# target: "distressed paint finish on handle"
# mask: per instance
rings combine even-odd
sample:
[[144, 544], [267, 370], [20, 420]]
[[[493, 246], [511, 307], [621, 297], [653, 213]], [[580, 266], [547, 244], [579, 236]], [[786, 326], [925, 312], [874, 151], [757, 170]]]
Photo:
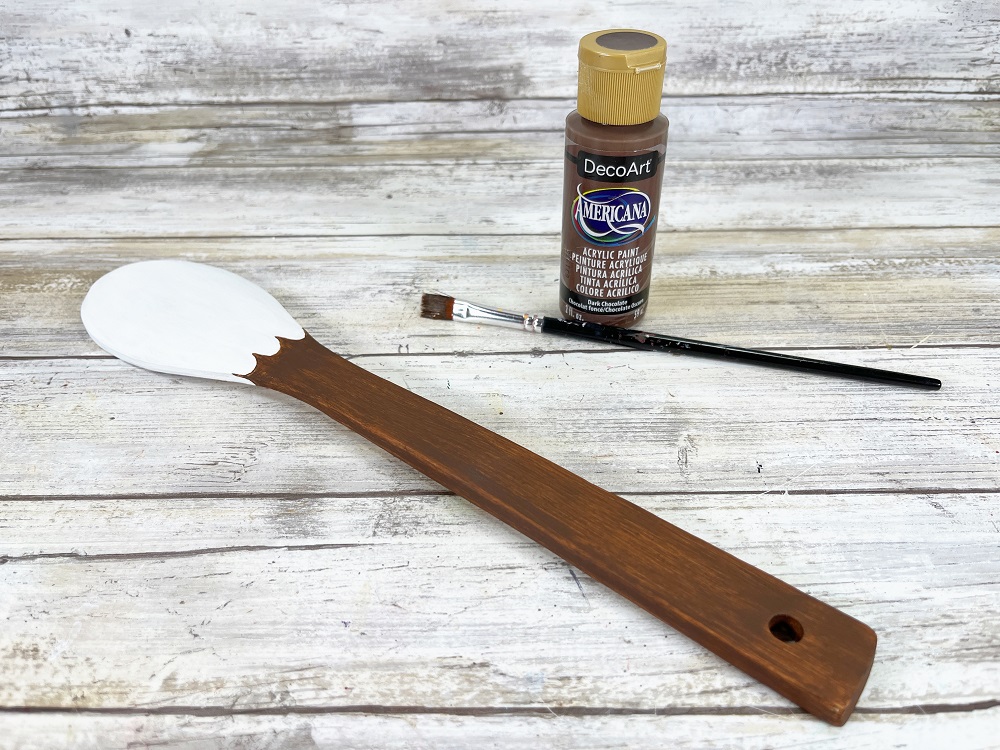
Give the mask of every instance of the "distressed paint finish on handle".
[[301, 340], [280, 339], [279, 351], [271, 356], [256, 355], [257, 367], [241, 377], [308, 403], [537, 542], [819, 718], [838, 726], [847, 721], [864, 687], [874, 659], [876, 635], [868, 626], [522, 447], [446, 409], [347, 362], [306, 334]]

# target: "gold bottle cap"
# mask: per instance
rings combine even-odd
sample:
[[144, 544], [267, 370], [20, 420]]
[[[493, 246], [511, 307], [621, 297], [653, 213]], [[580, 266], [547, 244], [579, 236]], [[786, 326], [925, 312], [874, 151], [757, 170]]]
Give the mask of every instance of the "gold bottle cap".
[[581, 116], [594, 122], [611, 125], [633, 125], [651, 121], [659, 114], [666, 56], [666, 42], [662, 37], [649, 32], [630, 29], [612, 29], [588, 34], [581, 39], [579, 48], [578, 111]]

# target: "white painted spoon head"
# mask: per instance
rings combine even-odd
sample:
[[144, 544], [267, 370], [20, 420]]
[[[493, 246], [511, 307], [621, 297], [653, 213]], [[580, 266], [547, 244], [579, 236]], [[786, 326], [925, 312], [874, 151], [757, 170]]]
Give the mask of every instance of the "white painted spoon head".
[[154, 371], [227, 381], [251, 383], [240, 375], [252, 372], [257, 364], [254, 354], [273, 355], [281, 348], [278, 338], [297, 340], [305, 336], [304, 330], [270, 294], [246, 279], [214, 266], [178, 260], [142, 261], [117, 268], [95, 282], [86, 296], [81, 309], [83, 323], [90, 336], [105, 351], [131, 364]]

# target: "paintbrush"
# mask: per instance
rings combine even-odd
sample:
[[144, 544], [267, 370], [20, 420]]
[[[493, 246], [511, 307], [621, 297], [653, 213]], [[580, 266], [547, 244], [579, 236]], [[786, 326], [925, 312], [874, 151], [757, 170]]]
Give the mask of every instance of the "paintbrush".
[[652, 351], [662, 351], [718, 357], [764, 365], [821, 373], [829, 375], [937, 390], [941, 388], [941, 381], [935, 378], [759, 350], [738, 347], [646, 332], [614, 326], [527, 314], [514, 313], [482, 306], [441, 294], [422, 294], [421, 313], [424, 318], [489, 324], [520, 329], [536, 333], [549, 333]]

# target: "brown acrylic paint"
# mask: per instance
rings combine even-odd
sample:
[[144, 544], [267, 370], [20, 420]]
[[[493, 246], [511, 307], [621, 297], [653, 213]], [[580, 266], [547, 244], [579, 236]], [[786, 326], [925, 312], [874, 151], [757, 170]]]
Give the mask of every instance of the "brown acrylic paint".
[[580, 41], [578, 107], [566, 119], [560, 303], [562, 317], [625, 327], [637, 322], [646, 313], [669, 120], [659, 113], [667, 44], [660, 36], [644, 31], [618, 29], [591, 33]]

